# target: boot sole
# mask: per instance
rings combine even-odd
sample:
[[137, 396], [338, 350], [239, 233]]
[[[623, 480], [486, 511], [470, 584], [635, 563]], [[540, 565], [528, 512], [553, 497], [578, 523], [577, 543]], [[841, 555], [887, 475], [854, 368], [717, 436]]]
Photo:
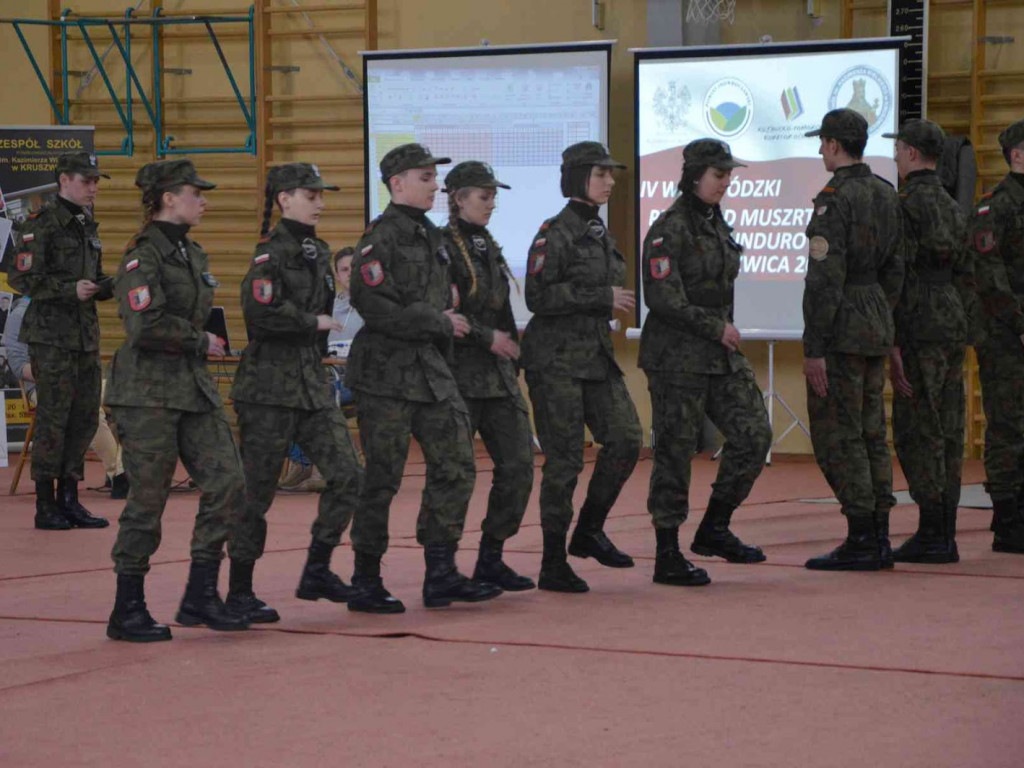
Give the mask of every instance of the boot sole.
[[614, 562], [604, 559], [597, 555], [579, 550], [575, 550], [571, 545], [568, 549], [568, 554], [581, 559], [593, 558], [602, 565], [612, 568], [631, 568], [635, 566], [634, 560], [630, 559], [629, 563], [623, 562]]
[[37, 523], [33, 526], [38, 530], [57, 531], [70, 530], [74, 527], [70, 525], [66, 526], [58, 526], [40, 525]]
[[72, 522], [71, 527], [81, 529], [100, 529], [109, 527], [110, 523], [106, 520], [104, 520], [100, 523], [94, 523], [90, 522], [86, 523], [76, 522]]
[[894, 566], [876, 562], [876, 563], [823, 565], [817, 565], [805, 564], [805, 568], [809, 570], [822, 571], [877, 571], [890, 569]]
[[448, 607], [454, 602], [476, 603], [483, 602], [499, 597], [502, 593], [502, 590], [494, 594], [482, 597], [469, 598], [461, 597], [428, 598], [424, 597], [423, 602], [425, 607], [430, 608]]
[[894, 562], [907, 563], [930, 564], [950, 564], [959, 562], [959, 556], [946, 554], [940, 555], [899, 556], [894, 553]]
[[320, 592], [301, 590], [297, 590], [295, 594], [296, 598], [309, 601], [316, 601], [322, 599], [341, 604], [348, 603], [352, 598], [351, 596], [339, 597], [330, 596]]
[[147, 643], [154, 642], [169, 641], [173, 639], [172, 635], [169, 630], [166, 634], [156, 635], [133, 635], [126, 633], [119, 629], [108, 625], [106, 632], [108, 638], [114, 640], [138, 643]]
[[673, 586], [690, 587], [697, 587], [709, 585], [712, 579], [708, 578], [705, 580], [681, 580], [654, 576], [652, 580], [654, 583]]
[[187, 627], [192, 627], [205, 626], [210, 629], [216, 631], [243, 631], [249, 628], [249, 623], [233, 624], [222, 624], [218, 622], [210, 622], [205, 619], [179, 611], [175, 617], [175, 621], [180, 624]]
[[400, 603], [395, 603], [396, 607], [375, 607], [354, 605], [351, 601], [347, 606], [349, 611], [380, 615], [396, 614], [400, 614], [406, 611], [404, 604]]
[[766, 561], [768, 559], [763, 554], [757, 558], [737, 558], [712, 548], [694, 543], [689, 547], [693, 553], [705, 556], [720, 557], [730, 563], [743, 564], [752, 564]]
[[540, 581], [537, 588], [541, 590], [569, 594], [582, 594], [590, 591], [589, 585], [584, 585], [580, 588], [557, 585], [553, 585]]
[[991, 551], [1005, 553], [1024, 554], [1024, 547], [1003, 544], [993, 543]]

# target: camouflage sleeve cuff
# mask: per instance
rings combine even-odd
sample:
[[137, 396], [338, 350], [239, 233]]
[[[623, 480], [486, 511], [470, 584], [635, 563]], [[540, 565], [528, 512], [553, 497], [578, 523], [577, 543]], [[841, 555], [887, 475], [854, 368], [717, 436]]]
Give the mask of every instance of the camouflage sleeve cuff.
[[206, 332], [201, 332], [195, 343], [195, 353], [197, 357], [205, 357], [209, 347], [209, 337]]
[[821, 342], [804, 339], [803, 348], [804, 358], [815, 359], [824, 358], [826, 355], [825, 345]]

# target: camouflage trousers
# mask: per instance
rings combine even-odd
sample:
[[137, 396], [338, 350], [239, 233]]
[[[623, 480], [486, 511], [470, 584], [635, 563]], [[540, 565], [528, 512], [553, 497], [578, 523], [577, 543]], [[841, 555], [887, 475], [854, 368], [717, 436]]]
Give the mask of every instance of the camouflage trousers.
[[423, 452], [426, 464], [426, 480], [416, 526], [417, 541], [422, 545], [453, 543], [460, 540], [475, 479], [475, 467], [469, 415], [461, 397], [430, 403], [383, 397], [355, 390], [360, 438], [366, 463], [363, 489], [353, 522], [351, 536], [354, 552], [380, 556], [387, 550], [389, 539], [388, 527], [390, 506], [401, 485], [411, 437], [415, 437]]
[[963, 458], [965, 406], [963, 371], [965, 349], [962, 344], [944, 343], [930, 343], [901, 349], [905, 375], [913, 389], [913, 395], [908, 398], [895, 394], [893, 400], [893, 434], [896, 453], [908, 482], [911, 496], [921, 508], [939, 509], [959, 501]]
[[883, 393], [885, 378], [885, 357], [867, 357], [833, 352], [826, 357], [828, 393], [824, 398], [818, 397], [808, 383], [807, 390], [807, 404], [813, 450], [817, 462], [842, 507], [843, 514], [853, 517], [871, 517], [876, 510], [887, 511], [893, 507], [891, 458], [887, 447]]
[[762, 393], [749, 369], [720, 375], [673, 372], [648, 372], [655, 437], [654, 466], [651, 474], [648, 507], [655, 528], [677, 528], [687, 519], [689, 510], [688, 496], [691, 473], [691, 462], [706, 415], [725, 437], [719, 468], [711, 495], [734, 509], [745, 500], [763, 467], [773, 437]]
[[245, 501], [236, 526], [229, 540], [228, 551], [232, 560], [255, 561], [264, 553], [267, 529], [266, 514], [275, 496], [278, 478], [291, 443], [295, 442], [320, 471], [326, 482], [326, 488], [319, 496], [317, 516], [311, 530], [313, 541], [335, 548], [351, 520], [358, 501], [362, 480], [362, 470], [343, 415], [337, 408], [309, 411], [286, 407], [251, 403], [234, 403], [238, 416], [241, 454], [245, 477]]
[[149, 569], [149, 558], [158, 549], [161, 539], [161, 521], [179, 458], [201, 493], [191, 544], [191, 558], [196, 561], [218, 561], [222, 556], [223, 546], [235, 524], [244, 496], [244, 478], [240, 460], [225, 413], [220, 409], [199, 413], [153, 407], [111, 406], [118, 436], [122, 444], [124, 465], [129, 481], [129, 496], [119, 520], [119, 528], [112, 554], [117, 574], [146, 574]]
[[469, 410], [472, 434], [479, 433], [494, 464], [492, 484], [488, 498], [487, 512], [482, 524], [483, 532], [503, 542], [518, 532], [532, 489], [534, 473], [532, 432], [526, 406], [521, 396], [481, 399], [467, 398], [466, 403]]
[[1024, 347], [1014, 338], [1015, 344], [999, 347], [988, 343], [976, 347], [983, 404], [986, 420], [984, 462], [986, 473], [986, 488], [993, 499], [1003, 499], [1017, 496], [1021, 492], [1024, 475]]
[[610, 510], [635, 466], [642, 443], [642, 431], [634, 404], [620, 373], [610, 373], [606, 379], [598, 381], [578, 379], [563, 375], [528, 370], [526, 374], [538, 437], [545, 455], [540, 492], [540, 515], [543, 530], [566, 533], [573, 519], [573, 496], [583, 464], [585, 427], [589, 427], [595, 441], [601, 445], [586, 496], [586, 506], [601, 511]]
[[101, 400], [101, 371], [98, 353], [74, 351], [49, 345], [33, 343], [29, 345], [31, 368], [36, 381], [37, 402], [31, 461], [31, 477], [36, 481], [72, 477], [81, 480], [84, 476], [84, 456], [97, 430], [99, 409]]

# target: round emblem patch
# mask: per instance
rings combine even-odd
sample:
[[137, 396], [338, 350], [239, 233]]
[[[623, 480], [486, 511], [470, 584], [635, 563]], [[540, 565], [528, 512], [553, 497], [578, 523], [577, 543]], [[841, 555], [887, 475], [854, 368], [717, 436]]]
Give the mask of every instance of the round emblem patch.
[[817, 261], [822, 261], [826, 259], [829, 249], [829, 243], [827, 239], [821, 236], [814, 236], [810, 239], [809, 248], [809, 254], [811, 258]]

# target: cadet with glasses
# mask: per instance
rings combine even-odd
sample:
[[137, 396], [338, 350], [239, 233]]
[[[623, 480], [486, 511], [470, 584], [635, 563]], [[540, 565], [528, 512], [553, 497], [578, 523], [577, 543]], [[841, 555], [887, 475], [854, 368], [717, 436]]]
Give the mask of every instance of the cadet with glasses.
[[507, 591], [524, 591], [536, 587], [532, 579], [519, 575], [502, 560], [504, 543], [518, 532], [533, 485], [533, 446], [528, 410], [519, 388], [517, 363], [519, 355], [518, 335], [510, 300], [510, 283], [516, 283], [501, 250], [486, 227], [496, 206], [497, 188], [511, 189], [495, 178], [493, 170], [485, 162], [469, 161], [456, 165], [444, 179], [449, 202], [449, 224], [443, 231], [451, 263], [453, 306], [468, 319], [470, 326], [469, 334], [456, 340], [453, 372], [470, 414], [473, 435], [479, 432], [494, 463], [493, 478], [473, 579], [495, 584]]
[[[254, 623], [278, 622], [279, 614], [256, 596], [253, 589], [253, 566], [263, 553], [267, 534], [266, 514], [274, 498], [278, 477], [292, 440], [321, 470], [327, 484], [319, 499], [308, 556], [296, 594], [301, 599], [347, 602], [353, 592], [328, 566], [357, 505], [362, 471], [343, 416], [334, 403], [330, 378], [323, 364], [328, 332], [341, 328], [331, 315], [335, 291], [329, 247], [315, 232], [324, 205], [323, 191], [340, 189], [325, 183], [315, 165], [295, 163], [272, 167], [267, 175], [262, 233], [241, 289], [241, 301], [250, 341], [241, 359], [231, 394], [239, 420], [240, 444], [246, 480], [245, 505], [228, 547], [231, 563], [227, 606]], [[271, 231], [270, 220], [275, 204], [282, 216]]]
[[191, 563], [187, 587], [175, 620], [187, 626], [205, 625], [214, 630], [243, 630], [249, 622], [227, 609], [218, 594], [218, 577], [224, 546], [243, 500], [244, 473], [217, 387], [206, 366], [207, 355], [224, 356], [224, 341], [204, 330], [218, 283], [210, 271], [208, 254], [186, 235], [200, 222], [206, 207], [204, 192], [216, 186], [200, 177], [191, 161], [183, 159], [150, 163], [139, 169], [134, 182], [143, 192], [144, 229], [128, 243], [116, 278], [115, 293], [127, 337], [111, 363], [105, 402], [112, 409], [131, 487], [112, 553], [117, 575], [117, 594], [106, 632], [109, 638], [138, 642], [171, 640], [169, 627], [155, 622], [146, 608], [143, 585], [151, 557], [161, 542], [161, 521], [179, 458], [201, 493], [191, 544]]
[[626, 167], [614, 160], [599, 142], [574, 143], [562, 153], [561, 192], [570, 201], [556, 216], [544, 222], [534, 238], [529, 251], [525, 294], [528, 308], [534, 313], [523, 336], [522, 357], [538, 435], [545, 458], [540, 494], [540, 510], [544, 541], [539, 588], [559, 592], [586, 592], [590, 588], [567, 563], [566, 542], [573, 515], [573, 494], [583, 462], [585, 426], [602, 446], [568, 550], [574, 557], [592, 557], [605, 566], [618, 568], [633, 567], [633, 559], [613, 545], [604, 531], [605, 520], [638, 459], [643, 436], [636, 411], [614, 356], [609, 326], [615, 311], [629, 311], [635, 307], [634, 293], [624, 288], [626, 265], [598, 212], [609, 199], [615, 183], [613, 170]]

